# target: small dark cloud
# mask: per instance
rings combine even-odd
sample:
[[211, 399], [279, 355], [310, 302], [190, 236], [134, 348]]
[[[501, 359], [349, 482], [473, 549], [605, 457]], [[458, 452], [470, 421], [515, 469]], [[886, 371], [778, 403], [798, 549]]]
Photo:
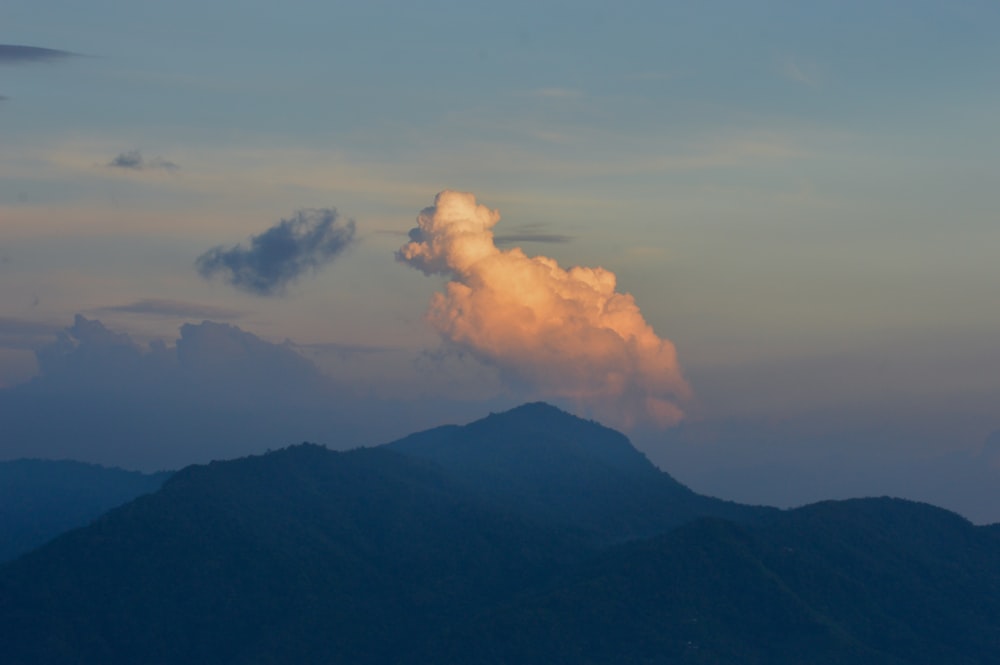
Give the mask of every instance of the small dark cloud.
[[527, 224], [519, 227], [514, 227], [513, 232], [505, 234], [495, 235], [494, 240], [495, 244], [499, 246], [520, 243], [552, 243], [556, 244], [572, 242], [575, 236], [546, 232], [545, 225], [539, 224]]
[[16, 64], [54, 61], [73, 57], [77, 55], [68, 51], [21, 45], [0, 44], [0, 64]]
[[150, 298], [136, 301], [128, 304], [101, 308], [100, 311], [143, 315], [168, 318], [227, 320], [234, 320], [242, 317], [244, 312], [229, 308], [165, 299]]
[[0, 95], [0, 102], [6, 101], [10, 98], [4, 95]]
[[140, 170], [143, 166], [143, 159], [139, 150], [133, 150], [119, 154], [107, 164], [114, 167]]
[[354, 240], [356, 227], [353, 219], [338, 225], [338, 212], [332, 209], [310, 209], [297, 211], [290, 219], [284, 219], [259, 235], [251, 237], [249, 248], [239, 245], [228, 248], [219, 245], [203, 254], [195, 261], [199, 274], [207, 279], [221, 273], [230, 284], [242, 290], [261, 296], [282, 295], [288, 285], [307, 273], [316, 272], [346, 249]]
[[148, 160], [144, 159], [139, 150], [131, 150], [119, 154], [106, 165], [112, 167], [139, 171], [144, 170], [159, 170], [174, 171], [180, 169], [176, 163], [164, 159], [158, 156]]

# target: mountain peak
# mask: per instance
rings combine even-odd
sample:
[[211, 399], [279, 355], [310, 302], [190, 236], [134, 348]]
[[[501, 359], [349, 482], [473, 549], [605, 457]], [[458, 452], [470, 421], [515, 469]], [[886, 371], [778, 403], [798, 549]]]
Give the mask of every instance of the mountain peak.
[[486, 418], [503, 418], [526, 417], [540, 418], [544, 417], [549, 418], [556, 418], [584, 420], [553, 405], [543, 401], [538, 401], [534, 402], [528, 402], [499, 413], [492, 413]]
[[506, 509], [514, 508], [532, 517], [584, 528], [607, 542], [651, 534], [700, 516], [711, 515], [753, 519], [752, 510], [706, 497], [701, 497], [655, 467], [623, 434], [592, 421], [582, 419], [543, 402], [530, 403], [460, 426], [450, 425], [418, 433], [386, 445], [401, 454], [429, 461], [465, 483], [475, 494]]
[[624, 435], [599, 423], [577, 417], [545, 402], [531, 402], [500, 413], [495, 413], [462, 427], [448, 426], [415, 434], [387, 445], [399, 452], [429, 458], [439, 464], [445, 462], [494, 470], [502, 474], [507, 472], [521, 476], [559, 476], [569, 469], [594, 466], [609, 472], [646, 475], [658, 473], [657, 469], [642, 453], [635, 449]]

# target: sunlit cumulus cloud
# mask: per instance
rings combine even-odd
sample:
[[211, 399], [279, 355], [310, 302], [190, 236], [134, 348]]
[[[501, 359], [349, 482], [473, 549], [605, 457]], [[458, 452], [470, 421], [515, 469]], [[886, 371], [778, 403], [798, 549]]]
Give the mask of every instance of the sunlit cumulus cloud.
[[602, 420], [626, 427], [641, 423], [669, 426], [683, 418], [682, 405], [691, 392], [681, 373], [673, 343], [658, 336], [644, 318], [631, 295], [617, 292], [615, 274], [602, 268], [573, 267], [566, 271], [552, 259], [542, 256], [529, 257], [520, 249], [500, 250], [491, 230], [501, 217], [498, 212], [477, 203], [473, 194], [445, 191], [436, 196], [435, 205], [422, 210], [408, 242], [397, 252], [397, 259], [428, 274], [451, 276], [444, 293], [435, 293], [426, 318], [443, 337], [518, 380], [525, 381], [545, 395], [573, 400], [583, 409]]
[[318, 271], [342, 252], [354, 241], [356, 228], [353, 219], [340, 224], [338, 212], [333, 208], [300, 210], [289, 219], [284, 219], [264, 232], [250, 239], [250, 246], [216, 247], [201, 255], [196, 262], [199, 273], [207, 279], [221, 273], [230, 284], [242, 290], [261, 296], [282, 295], [288, 286], [305, 274]]

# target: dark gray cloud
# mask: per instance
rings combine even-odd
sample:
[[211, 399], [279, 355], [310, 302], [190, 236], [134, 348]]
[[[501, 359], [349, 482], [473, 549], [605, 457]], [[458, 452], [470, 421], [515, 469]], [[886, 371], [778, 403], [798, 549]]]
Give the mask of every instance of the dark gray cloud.
[[166, 160], [159, 156], [146, 160], [139, 150], [131, 150], [119, 154], [106, 164], [110, 167], [126, 169], [138, 171], [145, 170], [159, 170], [174, 171], [180, 169], [176, 163]]
[[203, 319], [222, 320], [234, 320], [242, 317], [245, 313], [239, 310], [219, 306], [207, 305], [167, 299], [149, 298], [122, 305], [112, 306], [101, 308], [101, 312], [125, 313], [167, 318]]
[[4, 95], [0, 95], [0, 102], [6, 101], [10, 98]]
[[76, 56], [77, 54], [65, 51], [53, 49], [20, 45], [0, 44], [0, 64], [15, 64], [56, 61]]
[[342, 252], [354, 241], [356, 228], [353, 219], [338, 225], [338, 212], [331, 209], [309, 209], [297, 211], [290, 219], [284, 219], [264, 232], [251, 238], [249, 248], [239, 245], [228, 248], [219, 245], [203, 254], [195, 261], [199, 274], [206, 279], [222, 273], [230, 284], [244, 291], [262, 296], [281, 295], [289, 285], [307, 273], [318, 271]]
[[117, 156], [108, 163], [109, 166], [121, 168], [134, 169], [138, 170], [142, 168], [143, 164], [143, 159], [139, 150], [134, 150], [122, 153]]
[[527, 224], [513, 227], [511, 233], [494, 235], [494, 243], [499, 246], [521, 243], [567, 243], [575, 240], [574, 236], [548, 232], [544, 224]]

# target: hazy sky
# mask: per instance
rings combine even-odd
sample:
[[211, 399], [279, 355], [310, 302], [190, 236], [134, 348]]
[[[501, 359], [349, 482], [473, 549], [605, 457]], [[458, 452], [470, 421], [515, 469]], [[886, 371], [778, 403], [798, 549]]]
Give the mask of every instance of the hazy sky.
[[[992, 0], [866, 2], [288, 2], [76, 2], [5, 0], [0, 7], [0, 384], [9, 399], [32, 377], [38, 400], [62, 384], [61, 399], [88, 399], [95, 385], [116, 381], [80, 337], [64, 335], [62, 352], [90, 360], [60, 365], [50, 342], [80, 314], [142, 349], [161, 338], [167, 364], [180, 362], [180, 325], [208, 320], [231, 326], [187, 328], [204, 364], [244, 332], [315, 361], [340, 405], [354, 445], [537, 398], [633, 428], [633, 438], [649, 456], [698, 489], [739, 498], [792, 502], [853, 492], [905, 494], [942, 501], [965, 482], [956, 470], [936, 495], [920, 483], [946, 456], [998, 467], [983, 487], [1000, 487], [1000, 444], [983, 446], [1000, 424], [1000, 256], [1000, 5]], [[498, 216], [488, 254], [506, 262], [521, 247], [526, 280], [554, 260], [542, 306], [563, 317], [518, 329], [518, 294], [535, 293], [536, 283], [396, 260], [420, 214], [443, 189], [469, 193]], [[27, 429], [0, 457], [65, 455], [136, 466], [200, 461], [218, 450], [167, 457], [136, 442], [106, 449], [60, 447]], [[990, 489], [952, 504], [1000, 520], [1000, 497]], [[584, 312], [627, 304], [636, 308], [624, 329]], [[617, 278], [611, 290], [570, 280], [574, 265]], [[476, 317], [478, 338], [446, 314], [504, 311], [501, 324]], [[338, 445], [319, 425], [274, 446], [310, 437]], [[469, 290], [480, 309], [467, 309], [448, 282]], [[79, 321], [76, 333], [93, 341], [103, 336]], [[834, 483], [810, 483], [805, 468]]]

